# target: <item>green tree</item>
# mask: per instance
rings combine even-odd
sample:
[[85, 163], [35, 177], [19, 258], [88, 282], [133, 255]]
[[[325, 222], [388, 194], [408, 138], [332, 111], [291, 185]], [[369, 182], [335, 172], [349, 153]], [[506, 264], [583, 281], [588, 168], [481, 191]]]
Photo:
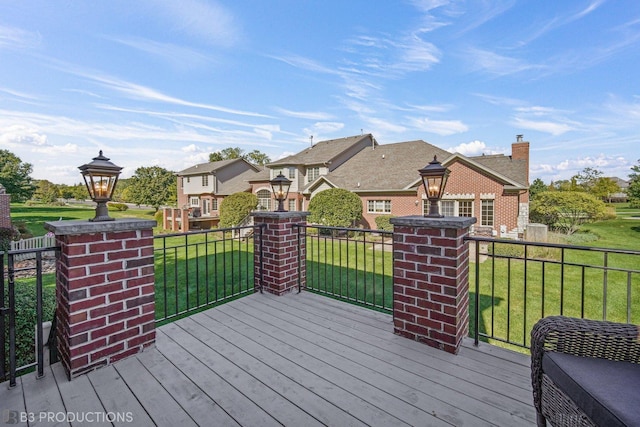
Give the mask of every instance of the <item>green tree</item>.
[[605, 217], [606, 211], [606, 207], [604, 203], [592, 195], [583, 192], [575, 191], [546, 191], [538, 194], [530, 207], [530, 221], [541, 223], [548, 225], [552, 229], [568, 234], [572, 234], [578, 229], [581, 224], [597, 220]]
[[158, 166], [153, 166], [149, 167], [141, 167], [137, 168], [128, 186], [129, 194], [132, 203], [150, 205], [157, 211], [159, 206], [167, 204], [175, 205], [177, 202], [177, 192], [176, 179], [174, 173]]
[[30, 175], [32, 172], [32, 165], [21, 161], [19, 157], [7, 150], [0, 150], [0, 182], [6, 190], [7, 194], [10, 194], [12, 202], [21, 202], [31, 198], [35, 190], [35, 186]]
[[220, 151], [214, 152], [209, 154], [209, 162], [213, 162], [234, 159], [243, 158], [251, 163], [258, 165], [263, 165], [269, 163], [271, 160], [268, 155], [258, 150], [254, 150], [245, 154], [243, 150], [238, 147], [229, 147]]
[[32, 199], [46, 204], [51, 204], [57, 201], [59, 194], [59, 189], [57, 185], [52, 183], [47, 180], [35, 180], [36, 185], [36, 189], [33, 194]]
[[77, 200], [85, 200], [89, 198], [89, 194], [85, 184], [83, 183], [77, 183], [79, 184], [75, 184], [72, 188], [73, 198]]
[[612, 179], [607, 177], [602, 177], [597, 179], [593, 187], [591, 188], [590, 193], [596, 197], [601, 200], [605, 200], [610, 202], [611, 195], [615, 193], [620, 192], [620, 188], [618, 184]]
[[258, 199], [256, 195], [248, 192], [239, 192], [230, 195], [224, 198], [220, 206], [220, 218], [219, 227], [230, 227], [238, 225], [242, 220], [248, 216], [251, 211], [255, 209], [258, 203]]
[[536, 178], [530, 186], [529, 189], [529, 194], [530, 200], [534, 200], [537, 194], [541, 193], [542, 192], [547, 191], [547, 187], [544, 183], [540, 178]]
[[630, 180], [629, 186], [627, 189], [627, 194], [631, 207], [636, 208], [640, 208], [640, 160], [638, 160], [638, 164], [631, 167], [632, 173], [628, 176]]
[[253, 150], [246, 155], [244, 156], [247, 161], [256, 165], [264, 165], [271, 162], [270, 158], [267, 154], [263, 153], [258, 150]]
[[328, 226], [345, 227], [354, 226], [356, 222], [362, 218], [362, 203], [360, 198], [356, 194], [344, 189], [336, 188], [332, 188], [321, 192], [315, 195], [309, 203], [308, 208], [310, 212], [309, 221], [313, 223]]
[[74, 198], [74, 188], [75, 187], [64, 184], [59, 184], [58, 187], [58, 196], [63, 199], [67, 200], [73, 198]]
[[576, 183], [578, 187], [584, 191], [591, 193], [598, 180], [602, 177], [603, 173], [598, 170], [593, 168], [587, 167], [582, 170], [579, 174], [575, 175], [572, 179]]

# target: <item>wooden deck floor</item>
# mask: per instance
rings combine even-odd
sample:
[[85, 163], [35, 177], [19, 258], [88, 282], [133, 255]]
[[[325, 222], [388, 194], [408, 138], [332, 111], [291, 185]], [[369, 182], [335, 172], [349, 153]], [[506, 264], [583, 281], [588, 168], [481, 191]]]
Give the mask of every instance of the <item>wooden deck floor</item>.
[[[476, 349], [467, 342], [457, 357], [394, 335], [391, 316], [364, 309], [309, 293], [276, 296], [255, 294], [158, 328], [156, 348], [68, 382], [59, 364], [48, 369], [45, 377], [37, 381], [32, 373], [19, 378], [17, 387], [8, 390], [7, 383], [0, 384], [0, 415], [4, 424], [29, 416], [36, 421], [28, 425], [69, 425], [64, 419], [77, 420], [70, 425], [175, 426], [309, 426], [320, 425], [343, 426], [369, 425], [374, 426], [428, 426], [535, 425], [530, 382], [529, 357], [485, 344]], [[104, 418], [113, 419], [113, 423], [100, 423]]]

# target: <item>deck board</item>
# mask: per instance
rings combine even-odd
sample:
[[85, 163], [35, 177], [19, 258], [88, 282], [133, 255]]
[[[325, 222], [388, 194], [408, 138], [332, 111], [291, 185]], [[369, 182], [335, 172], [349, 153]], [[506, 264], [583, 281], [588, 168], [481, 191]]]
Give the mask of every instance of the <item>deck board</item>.
[[279, 297], [265, 294], [254, 294], [158, 328], [156, 345], [139, 354], [69, 382], [59, 364], [46, 369], [46, 377], [37, 381], [32, 373], [19, 378], [17, 387], [7, 390], [7, 383], [0, 384], [0, 414], [10, 411], [37, 413], [45, 411], [129, 413], [133, 418], [133, 424], [116, 420], [112, 425], [161, 426], [219, 425], [224, 426], [310, 426], [473, 425], [524, 426], [535, 425], [528, 356], [484, 344], [476, 348], [466, 342], [458, 355], [452, 355], [395, 335], [391, 316], [307, 292]]

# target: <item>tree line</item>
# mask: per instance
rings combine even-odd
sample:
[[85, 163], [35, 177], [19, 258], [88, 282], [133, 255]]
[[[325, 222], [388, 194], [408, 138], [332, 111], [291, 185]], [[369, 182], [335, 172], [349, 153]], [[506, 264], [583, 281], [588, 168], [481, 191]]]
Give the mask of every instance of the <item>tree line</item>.
[[[30, 163], [24, 162], [12, 152], [2, 149], [0, 153], [0, 182], [11, 197], [12, 202], [24, 202], [31, 201], [37, 203], [50, 204], [63, 203], [69, 199], [84, 200], [90, 198], [85, 184], [81, 182], [73, 185], [58, 184], [53, 183], [48, 180], [37, 180], [32, 178], [33, 167]], [[114, 202], [129, 203], [152, 206], [157, 210], [162, 205], [175, 205], [177, 201], [177, 183], [175, 172], [159, 166], [138, 167], [131, 178], [125, 179], [119, 179], [113, 198]], [[270, 162], [270, 157], [256, 149], [248, 153], [237, 147], [229, 147], [209, 155], [209, 162], [232, 159], [243, 158], [254, 164], [263, 165]]]

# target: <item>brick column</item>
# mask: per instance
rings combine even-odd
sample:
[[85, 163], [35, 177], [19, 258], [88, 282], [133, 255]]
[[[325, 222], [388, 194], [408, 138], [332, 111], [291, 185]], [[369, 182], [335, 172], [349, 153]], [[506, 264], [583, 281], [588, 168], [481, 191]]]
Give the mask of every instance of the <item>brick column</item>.
[[450, 217], [440, 218], [427, 218], [421, 216], [395, 217], [390, 220], [394, 227], [394, 333], [455, 354], [458, 350], [463, 338], [468, 334], [469, 277], [468, 266], [469, 258], [468, 245], [463, 240], [468, 234], [470, 226], [476, 222], [475, 218]]
[[120, 219], [108, 222], [64, 221], [46, 223], [45, 228], [54, 233], [61, 251], [57, 263], [56, 297], [57, 301], [57, 333], [59, 357], [68, 375], [72, 378], [141, 351], [155, 342], [155, 311], [153, 233], [152, 228], [156, 225], [155, 221], [131, 219]]
[[300, 277], [302, 286], [305, 286], [306, 270], [306, 240], [298, 241], [298, 229], [292, 224], [305, 224], [309, 212], [279, 212], [257, 211], [252, 213], [255, 225], [262, 226], [261, 239], [255, 239], [254, 261], [255, 269], [255, 276], [259, 281], [260, 275], [260, 244], [262, 244], [262, 282], [263, 290], [277, 295], [281, 295], [298, 287], [298, 278]]
[[11, 228], [12, 226], [11, 218], [10, 213], [10, 201], [11, 197], [8, 193], [7, 195], [4, 188], [0, 183], [0, 228]]

